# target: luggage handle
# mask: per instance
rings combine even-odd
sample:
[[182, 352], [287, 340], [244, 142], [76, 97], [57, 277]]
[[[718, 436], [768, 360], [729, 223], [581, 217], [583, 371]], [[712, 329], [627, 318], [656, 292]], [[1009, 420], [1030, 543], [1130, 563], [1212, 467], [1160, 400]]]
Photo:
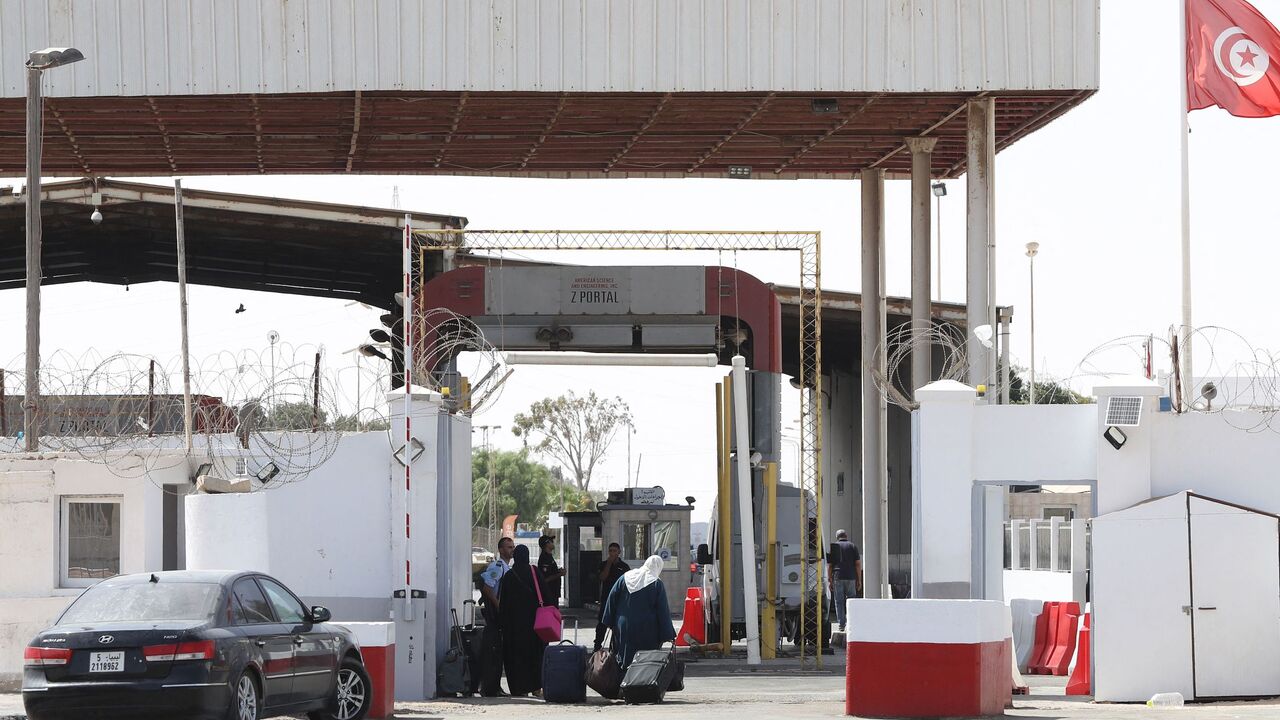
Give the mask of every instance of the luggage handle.
[[453, 639], [456, 643], [457, 648], [461, 651], [465, 650], [465, 646], [463, 640], [458, 618], [457, 610], [453, 608], [449, 608], [452, 616], [452, 631]]

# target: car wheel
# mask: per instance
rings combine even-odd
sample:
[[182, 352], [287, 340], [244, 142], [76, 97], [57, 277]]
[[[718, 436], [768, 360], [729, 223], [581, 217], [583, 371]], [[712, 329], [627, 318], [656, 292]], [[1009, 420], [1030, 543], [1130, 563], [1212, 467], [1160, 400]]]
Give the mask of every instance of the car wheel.
[[253, 673], [248, 670], [244, 670], [240, 674], [233, 688], [231, 703], [227, 715], [228, 720], [258, 720], [261, 712], [261, 693]]
[[328, 707], [325, 711], [309, 713], [308, 717], [312, 720], [363, 720], [372, 705], [372, 685], [368, 674], [361, 662], [348, 657], [342, 663], [337, 674], [333, 695], [329, 700]]

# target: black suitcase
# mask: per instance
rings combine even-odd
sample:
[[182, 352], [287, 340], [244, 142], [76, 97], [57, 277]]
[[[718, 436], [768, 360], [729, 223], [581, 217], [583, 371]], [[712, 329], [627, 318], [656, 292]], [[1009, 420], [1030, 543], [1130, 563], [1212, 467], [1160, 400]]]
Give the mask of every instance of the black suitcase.
[[484, 662], [482, 642], [483, 625], [473, 626], [461, 629], [462, 644], [469, 662], [470, 676], [470, 684], [469, 689], [471, 695], [479, 693], [484, 670], [483, 666]]
[[588, 654], [587, 648], [563, 640], [558, 643], [550, 645], [545, 649], [542, 667], [542, 683], [544, 701], [552, 703], [578, 703], [586, 700], [586, 665]]
[[677, 667], [672, 650], [663, 650], [643, 651], [636, 653], [624, 676], [621, 687], [622, 697], [627, 704], [661, 703], [675, 676]]

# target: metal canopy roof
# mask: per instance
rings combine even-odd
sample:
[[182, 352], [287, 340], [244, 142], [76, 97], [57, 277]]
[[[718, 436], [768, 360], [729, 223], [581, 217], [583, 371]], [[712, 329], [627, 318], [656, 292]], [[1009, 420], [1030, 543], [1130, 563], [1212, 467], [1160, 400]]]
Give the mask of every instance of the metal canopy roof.
[[[933, 175], [954, 178], [965, 171], [966, 101], [981, 95], [995, 96], [997, 152], [1046, 124], [1089, 97], [1094, 90], [913, 93], [570, 93], [362, 91], [297, 94], [46, 98], [44, 168], [46, 175], [122, 176], [333, 173], [491, 175], [541, 177], [725, 177], [731, 166], [750, 166], [752, 178], [848, 178], [865, 168], [882, 167], [892, 175], [907, 175], [911, 157], [903, 149], [904, 138], [926, 135], [940, 139], [933, 154]], [[24, 173], [24, 99], [0, 99], [0, 176]], [[814, 112], [814, 100], [834, 100], [836, 112]]]
[[[385, 308], [399, 287], [405, 211], [360, 207], [183, 189], [189, 281], [195, 284], [356, 300]], [[46, 285], [84, 281], [123, 284], [176, 280], [175, 228], [172, 187], [98, 179], [104, 223], [95, 226], [89, 221], [95, 184], [91, 179], [48, 184], [43, 187], [43, 267]], [[25, 281], [24, 198], [0, 191], [0, 290], [23, 287]], [[463, 228], [467, 221], [463, 218], [410, 212], [416, 223], [428, 227]]]

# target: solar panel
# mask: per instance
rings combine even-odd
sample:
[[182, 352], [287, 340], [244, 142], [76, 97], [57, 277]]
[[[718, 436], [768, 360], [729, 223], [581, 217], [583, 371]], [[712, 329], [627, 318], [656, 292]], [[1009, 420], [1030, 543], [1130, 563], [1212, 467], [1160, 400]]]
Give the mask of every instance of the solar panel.
[[1142, 396], [1114, 396], [1109, 398], [1106, 416], [1106, 425], [1111, 426], [1139, 427], [1143, 400]]

